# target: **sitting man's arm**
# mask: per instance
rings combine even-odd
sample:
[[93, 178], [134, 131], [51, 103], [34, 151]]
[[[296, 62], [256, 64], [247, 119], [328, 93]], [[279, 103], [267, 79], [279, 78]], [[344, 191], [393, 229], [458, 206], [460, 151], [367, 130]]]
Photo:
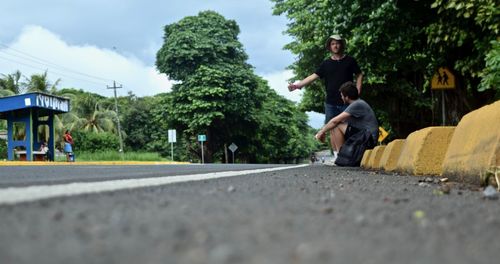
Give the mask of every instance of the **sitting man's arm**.
[[330, 120], [330, 121], [321, 128], [315, 136], [316, 139], [322, 142], [326, 141], [325, 140], [325, 137], [327, 132], [333, 129], [340, 124], [348, 120], [348, 119], [351, 115], [348, 113], [344, 111]]

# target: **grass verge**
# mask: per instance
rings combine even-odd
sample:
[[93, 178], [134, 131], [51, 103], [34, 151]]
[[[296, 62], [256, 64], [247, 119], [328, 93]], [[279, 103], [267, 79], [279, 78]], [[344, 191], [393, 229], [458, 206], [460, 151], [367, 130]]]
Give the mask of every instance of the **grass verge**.
[[[130, 152], [120, 153], [117, 151], [104, 151], [100, 152], [75, 152], [75, 160], [78, 161], [168, 161], [170, 160], [162, 157], [157, 153], [149, 152]], [[56, 161], [66, 161], [66, 156], [60, 156], [56, 157]]]

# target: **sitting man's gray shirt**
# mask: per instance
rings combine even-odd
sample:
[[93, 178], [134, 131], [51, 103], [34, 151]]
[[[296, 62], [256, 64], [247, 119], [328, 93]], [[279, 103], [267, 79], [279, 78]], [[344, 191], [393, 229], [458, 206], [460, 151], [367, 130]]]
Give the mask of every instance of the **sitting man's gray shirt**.
[[351, 115], [347, 122], [351, 126], [359, 129], [363, 129], [367, 130], [371, 132], [375, 142], [377, 142], [379, 133], [377, 120], [373, 110], [363, 99], [358, 99], [349, 104], [345, 111]]

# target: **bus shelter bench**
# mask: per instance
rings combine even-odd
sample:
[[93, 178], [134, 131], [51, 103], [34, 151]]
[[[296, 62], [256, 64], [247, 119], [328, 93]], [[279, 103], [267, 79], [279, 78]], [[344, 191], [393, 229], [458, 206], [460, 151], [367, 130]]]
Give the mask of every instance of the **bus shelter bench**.
[[[33, 151], [33, 157], [34, 161], [48, 161], [47, 152], [43, 151]], [[15, 151], [15, 155], [18, 156], [20, 161], [25, 161], [27, 160], [26, 151], [24, 150], [20, 150], [22, 151]]]

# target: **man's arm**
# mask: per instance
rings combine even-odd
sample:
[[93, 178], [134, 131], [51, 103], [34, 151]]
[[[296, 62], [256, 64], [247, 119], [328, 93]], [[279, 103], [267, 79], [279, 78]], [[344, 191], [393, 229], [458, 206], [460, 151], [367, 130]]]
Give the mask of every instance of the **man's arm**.
[[294, 91], [292, 90], [300, 89], [305, 86], [309, 84], [315, 80], [319, 78], [319, 76], [315, 73], [312, 74], [301, 81], [295, 84], [291, 84], [291, 82], [288, 86], [289, 91]]
[[361, 73], [356, 76], [356, 86], [358, 90], [358, 94], [360, 95], [361, 94], [362, 84], [363, 78], [363, 74]]
[[345, 122], [351, 115], [348, 113], [344, 111], [330, 120], [330, 121], [321, 128], [315, 136], [316, 139], [322, 142], [324, 142], [325, 136], [327, 132], [333, 129], [338, 125], [341, 123]]

